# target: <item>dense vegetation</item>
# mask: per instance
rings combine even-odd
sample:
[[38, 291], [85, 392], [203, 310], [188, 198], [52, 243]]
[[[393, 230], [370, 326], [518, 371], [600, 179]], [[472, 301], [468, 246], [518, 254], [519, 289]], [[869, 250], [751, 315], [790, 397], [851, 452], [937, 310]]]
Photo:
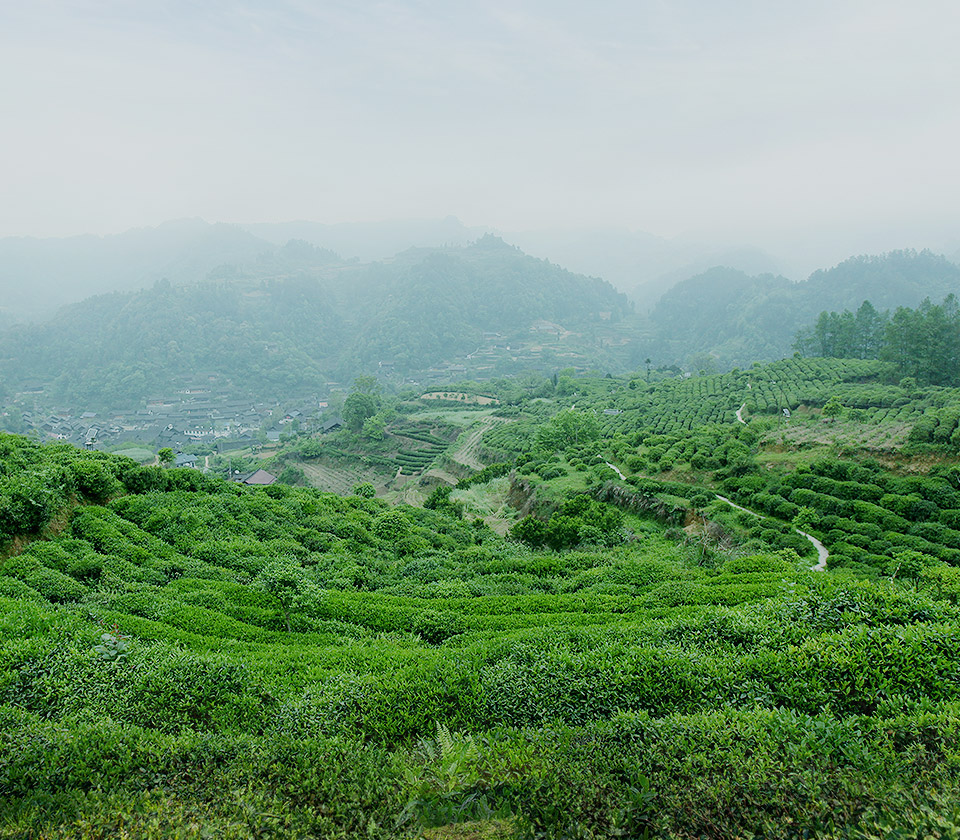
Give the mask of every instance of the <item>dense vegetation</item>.
[[[128, 406], [203, 381], [224, 395], [267, 398], [324, 392], [328, 380], [344, 381], [375, 370], [397, 382], [454, 364], [485, 379], [521, 374], [533, 366], [549, 373], [567, 365], [622, 373], [651, 358], [658, 368], [679, 363], [691, 371], [708, 373], [786, 356], [799, 329], [803, 351], [811, 355], [873, 358], [884, 349], [902, 374], [938, 384], [956, 384], [956, 367], [937, 364], [955, 314], [948, 304], [907, 311], [927, 297], [938, 300], [960, 288], [960, 268], [928, 252], [896, 252], [880, 257], [854, 258], [796, 285], [772, 276], [751, 277], [720, 267], [682, 282], [665, 294], [647, 320], [635, 315], [627, 299], [602, 280], [573, 274], [488, 236], [465, 248], [411, 249], [386, 262], [362, 265], [301, 241], [216, 268], [202, 284], [172, 285], [164, 279], [145, 291], [102, 295], [68, 307], [46, 324], [0, 329], [0, 380], [11, 395], [32, 382], [46, 385], [46, 401], [90, 408]], [[900, 307], [885, 324], [884, 308]], [[848, 314], [822, 314], [825, 308]]]
[[[960, 834], [960, 389], [953, 363], [959, 331], [954, 303], [920, 302], [955, 281], [956, 268], [927, 253], [854, 260], [798, 285], [719, 270], [663, 303], [701, 343], [670, 345], [670, 356], [711, 350], [743, 368], [712, 374], [715, 357], [699, 355], [693, 377], [649, 358], [624, 299], [602, 282], [569, 274], [489, 238], [465, 249], [408, 252], [389, 263], [362, 267], [301, 243], [214, 273], [208, 284], [93, 298], [46, 327], [17, 328], [0, 335], [1, 393], [58, 369], [57, 397], [108, 402], [141, 396], [202, 370], [252, 394], [304, 390], [384, 360], [407, 371], [475, 350], [487, 331], [507, 341], [559, 322], [594, 359], [641, 367], [633, 375], [578, 374], [547, 352], [540, 372], [489, 378], [421, 395], [360, 376], [342, 402], [342, 431], [321, 435], [290, 424], [271, 460], [237, 452], [243, 469], [269, 465], [285, 482], [255, 489], [195, 471], [142, 465], [128, 458], [0, 434], [0, 837], [667, 837], [940, 837]], [[776, 354], [783, 334], [815, 303], [848, 311], [821, 315], [803, 348], [828, 356], [755, 364], [753, 352]], [[298, 485], [323, 479], [341, 495]], [[723, 308], [731, 287], [739, 304]]]
[[[960, 496], [950, 467], [923, 477], [902, 477], [866, 460], [815, 460], [774, 470], [762, 468], [764, 419], [655, 431], [635, 412], [595, 416], [589, 406], [649, 396], [657, 406], [688, 392], [678, 385], [598, 378], [556, 383], [579, 407], [563, 409], [564, 398], [522, 400], [519, 417], [492, 427], [487, 444], [507, 459], [429, 499], [425, 508], [391, 507], [362, 487], [347, 498], [277, 485], [262, 490], [227, 484], [192, 471], [144, 467], [118, 457], [2, 436], [0, 605], [0, 836], [108, 837], [226, 836], [677, 836], [885, 836], [905, 821], [935, 836], [958, 828], [958, 572]], [[877, 362], [792, 361], [751, 371], [750, 382], [783, 382], [786, 393], [824, 393], [878, 373]], [[525, 516], [504, 539], [470, 513], [470, 496], [506, 482]], [[821, 535], [833, 552], [827, 573], [809, 571], [816, 558], [792, 523]], [[703, 395], [746, 387], [737, 373], [708, 380]], [[715, 496], [724, 491], [764, 516], [737, 512]]]
[[892, 315], [888, 312], [878, 313], [869, 301], [865, 301], [854, 315], [847, 309], [841, 313], [823, 311], [814, 325], [799, 332], [795, 344], [800, 351], [813, 356], [869, 359], [878, 358], [890, 361], [900, 376], [913, 378], [924, 384], [951, 385], [960, 382], [960, 310], [952, 293], [940, 304], [934, 304], [927, 298], [915, 309], [899, 306]]

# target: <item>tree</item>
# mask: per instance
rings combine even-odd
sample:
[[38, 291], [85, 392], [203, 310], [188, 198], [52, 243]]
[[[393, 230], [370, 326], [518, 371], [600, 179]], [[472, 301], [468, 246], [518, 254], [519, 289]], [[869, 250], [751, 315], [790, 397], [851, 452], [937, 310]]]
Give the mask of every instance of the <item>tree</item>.
[[823, 407], [822, 412], [822, 416], [829, 418], [834, 418], [840, 416], [843, 411], [843, 406], [837, 396], [832, 396]]
[[289, 485], [304, 485], [308, 484], [304, 471], [300, 468], [294, 465], [287, 465], [280, 474], [277, 479], [278, 483]]
[[960, 379], [960, 311], [954, 296], [950, 294], [939, 306], [926, 299], [914, 310], [899, 306], [886, 325], [884, 343], [880, 357], [895, 364], [900, 377], [912, 377], [925, 384], [942, 385], [955, 385]]
[[361, 430], [361, 435], [365, 438], [373, 440], [383, 440], [386, 436], [385, 432], [386, 420], [382, 412], [377, 412], [363, 422]]
[[883, 345], [885, 328], [887, 320], [886, 312], [882, 315], [876, 310], [869, 300], [865, 300], [858, 309], [855, 315], [855, 345], [853, 349], [855, 357], [865, 359], [871, 359], [878, 358]]
[[172, 448], [166, 447], [160, 449], [158, 453], [158, 458], [160, 465], [167, 467], [171, 466], [175, 461], [175, 454]]
[[546, 543], [547, 533], [546, 523], [538, 518], [528, 515], [513, 525], [509, 531], [509, 536], [532, 547], [541, 547]]
[[816, 510], [808, 506], [802, 506], [797, 512], [794, 517], [792, 523], [795, 528], [802, 531], [806, 531], [817, 528], [820, 521], [820, 517]]
[[552, 451], [564, 451], [568, 446], [581, 444], [596, 440], [600, 437], [599, 423], [594, 415], [589, 412], [566, 409], [555, 415], [550, 421], [539, 428], [536, 437], [537, 445]]
[[367, 375], [356, 376], [353, 385], [353, 392], [368, 395], [374, 397], [378, 403], [382, 392], [382, 388], [376, 377]]
[[267, 563], [257, 576], [256, 583], [260, 588], [268, 592], [276, 598], [282, 611], [286, 630], [291, 632], [290, 615], [293, 610], [301, 606], [306, 597], [313, 589], [300, 562], [293, 557], [285, 555]]
[[349, 395], [345, 400], [342, 412], [344, 422], [348, 428], [355, 432], [359, 432], [367, 419], [371, 417], [377, 412], [378, 406], [376, 399], [369, 394], [356, 392]]

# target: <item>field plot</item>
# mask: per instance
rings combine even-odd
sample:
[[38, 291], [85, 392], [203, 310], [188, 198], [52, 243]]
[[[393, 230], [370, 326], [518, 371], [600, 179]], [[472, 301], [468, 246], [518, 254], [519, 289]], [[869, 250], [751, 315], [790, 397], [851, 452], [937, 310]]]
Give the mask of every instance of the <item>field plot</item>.
[[433, 422], [440, 421], [454, 426], [467, 427], [481, 419], [492, 415], [495, 409], [473, 408], [458, 409], [451, 407], [437, 407], [415, 412], [408, 417], [412, 422]]
[[896, 422], [877, 424], [838, 420], [834, 422], [819, 421], [784, 424], [778, 428], [767, 432], [762, 441], [769, 444], [784, 443], [793, 446], [816, 445], [835, 445], [879, 452], [890, 452], [900, 450], [908, 440], [913, 424]]
[[156, 454], [154, 450], [143, 447], [135, 447], [115, 451], [115, 454], [130, 458], [141, 464], [145, 464], [154, 462], [156, 458]]
[[438, 391], [425, 393], [421, 395], [420, 399], [428, 401], [436, 401], [453, 402], [468, 405], [478, 405], [483, 406], [498, 405], [500, 401], [496, 397], [484, 395], [452, 391]]
[[298, 464], [306, 476], [311, 486], [323, 491], [335, 493], [348, 496], [359, 483], [370, 482], [379, 488], [385, 486], [384, 475], [371, 471], [364, 470], [354, 465], [346, 466], [322, 463], [316, 459]]
[[481, 419], [460, 436], [456, 443], [450, 450], [448, 454], [452, 460], [474, 470], [481, 470], [485, 465], [480, 456], [481, 445], [484, 434], [499, 423], [506, 422], [500, 418], [488, 416]]
[[609, 434], [630, 429], [644, 428], [659, 434], [675, 434], [688, 432], [702, 425], [737, 422], [737, 410], [742, 407], [748, 415], [780, 415], [784, 408], [793, 411], [802, 406], [822, 407], [832, 396], [838, 396], [845, 405], [856, 407], [888, 407], [905, 395], [898, 387], [877, 385], [876, 380], [888, 370], [884, 364], [875, 361], [825, 359], [787, 359], [779, 362], [724, 374], [664, 380], [650, 387], [621, 389], [612, 395], [580, 401], [584, 408], [588, 405], [602, 414], [602, 427]]

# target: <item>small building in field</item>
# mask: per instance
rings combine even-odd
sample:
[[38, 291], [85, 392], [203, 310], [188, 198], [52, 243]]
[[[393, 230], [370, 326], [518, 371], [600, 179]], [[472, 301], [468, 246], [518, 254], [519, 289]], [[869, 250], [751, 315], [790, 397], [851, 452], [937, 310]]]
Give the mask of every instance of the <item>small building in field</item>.
[[259, 469], [252, 473], [242, 474], [238, 474], [233, 477], [233, 481], [253, 486], [267, 486], [276, 482], [277, 478], [263, 469]]
[[340, 430], [343, 426], [342, 418], [336, 417], [328, 420], [323, 423], [320, 429], [322, 434], [332, 433]]

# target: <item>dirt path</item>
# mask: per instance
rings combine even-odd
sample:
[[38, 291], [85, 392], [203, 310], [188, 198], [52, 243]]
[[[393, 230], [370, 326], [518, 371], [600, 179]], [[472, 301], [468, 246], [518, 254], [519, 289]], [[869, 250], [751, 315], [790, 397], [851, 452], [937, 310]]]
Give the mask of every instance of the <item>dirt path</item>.
[[746, 406], [746, 401], [736, 410], [736, 417], [738, 421], [742, 424], [746, 424], [746, 422], [742, 416], [742, 412]]
[[[825, 546], [817, 539], [809, 534], [798, 529], [794, 529], [794, 531], [808, 540], [813, 544], [818, 554], [818, 562], [810, 568], [814, 571], [825, 571], [829, 553]], [[717, 495], [716, 498], [726, 503], [736, 509], [757, 517], [761, 515], [734, 502], [723, 496]]]
[[[621, 480], [626, 480], [626, 478], [620, 470], [619, 468], [609, 462], [604, 460], [603, 463], [615, 472], [620, 479]], [[602, 460], [602, 456], [596, 456]]]
[[484, 433], [498, 423], [505, 422], [502, 418], [488, 417], [483, 418], [461, 435], [455, 447], [448, 452], [448, 458], [473, 470], [480, 470], [485, 466], [478, 458], [481, 439]]
[[811, 535], [798, 529], [795, 529], [797, 533], [809, 540], [817, 550], [818, 554], [818, 563], [811, 568], [815, 571], [825, 571], [829, 554], [825, 546], [817, 539]]

